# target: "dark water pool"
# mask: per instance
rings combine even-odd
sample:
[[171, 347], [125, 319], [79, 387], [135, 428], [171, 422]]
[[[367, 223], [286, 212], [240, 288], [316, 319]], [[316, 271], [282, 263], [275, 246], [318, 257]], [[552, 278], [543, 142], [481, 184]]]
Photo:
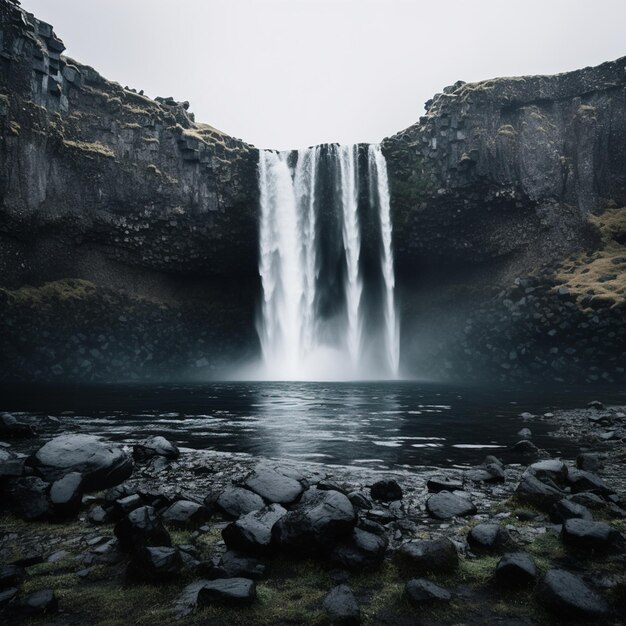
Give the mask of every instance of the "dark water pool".
[[510, 389], [472, 388], [430, 383], [406, 382], [308, 383], [292, 382], [220, 382], [204, 384], [70, 386], [24, 386], [1, 389], [0, 410], [52, 415], [61, 418], [65, 429], [101, 434], [113, 440], [125, 441], [152, 434], [161, 434], [185, 447], [247, 453], [275, 458], [284, 458], [327, 463], [379, 467], [426, 465], [462, 465], [480, 462], [486, 454], [493, 453], [507, 461], [509, 447], [519, 439], [516, 433], [525, 425], [533, 431], [533, 441], [553, 454], [576, 454], [576, 448], [569, 442], [548, 437], [549, 426], [540, 422], [527, 423], [518, 415], [523, 412], [543, 413], [552, 409], [582, 406], [594, 398], [616, 403], [626, 403], [625, 390], [547, 389], [530, 388]]

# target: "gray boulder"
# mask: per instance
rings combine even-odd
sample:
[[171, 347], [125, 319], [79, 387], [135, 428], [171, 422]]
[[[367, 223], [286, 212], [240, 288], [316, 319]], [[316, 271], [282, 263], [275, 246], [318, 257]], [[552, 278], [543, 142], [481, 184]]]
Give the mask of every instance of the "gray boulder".
[[218, 579], [211, 581], [207, 581], [199, 590], [197, 594], [197, 604], [200, 606], [221, 605], [234, 606], [244, 606], [252, 604], [256, 599], [256, 583], [252, 580], [244, 578], [230, 578], [226, 579]]
[[413, 579], [408, 581], [405, 586], [405, 595], [411, 605], [416, 608], [439, 603], [447, 603], [452, 599], [452, 595], [448, 590], [425, 579]]
[[263, 508], [264, 502], [260, 496], [247, 489], [239, 487], [229, 487], [222, 492], [216, 500], [216, 504], [218, 508], [228, 515], [235, 518]]
[[578, 577], [564, 570], [552, 569], [547, 572], [540, 582], [537, 592], [537, 597], [541, 604], [560, 618], [569, 617], [577, 619], [602, 617], [607, 615], [609, 611], [608, 605], [602, 596], [590, 588]]
[[422, 576], [431, 573], [436, 574], [440, 573], [445, 574], [454, 572], [459, 567], [459, 557], [455, 546], [447, 537], [434, 540], [416, 540], [405, 543], [396, 551], [394, 557], [399, 567], [409, 575]]
[[245, 482], [246, 487], [263, 498], [266, 502], [284, 505], [292, 503], [299, 499], [304, 490], [300, 482], [290, 477], [284, 475], [268, 467], [262, 466], [258, 466]]
[[454, 517], [461, 517], [475, 514], [477, 510], [475, 506], [469, 498], [462, 497], [450, 492], [443, 491], [430, 496], [426, 503], [426, 509], [431, 516], [437, 519], [444, 520], [452, 519]]
[[498, 586], [504, 588], [520, 588], [534, 585], [538, 574], [536, 566], [532, 556], [527, 553], [521, 552], [506, 554], [501, 558], [496, 567], [495, 574], [495, 581]]
[[47, 443], [29, 458], [28, 462], [41, 477], [50, 482], [57, 480], [67, 474], [73, 472], [83, 474], [83, 490], [88, 491], [95, 491], [116, 485], [124, 481], [131, 475], [133, 467], [131, 458], [120, 448], [113, 445], [101, 442], [97, 437], [83, 434], [66, 434], [55, 438]]
[[323, 601], [323, 606], [328, 616], [330, 623], [342, 626], [356, 626], [361, 622], [360, 609], [357, 600], [349, 586], [343, 584], [333, 588], [328, 594]]
[[311, 489], [305, 493], [296, 509], [287, 513], [276, 522], [272, 530], [272, 538], [277, 546], [291, 554], [308, 555], [331, 549], [340, 539], [348, 535], [355, 526], [357, 519], [353, 505], [344, 494], [334, 491], [322, 491]]
[[228, 548], [245, 553], [262, 554], [270, 552], [272, 545], [272, 528], [278, 520], [288, 513], [280, 504], [272, 504], [243, 516], [226, 526], [222, 532], [223, 538]]

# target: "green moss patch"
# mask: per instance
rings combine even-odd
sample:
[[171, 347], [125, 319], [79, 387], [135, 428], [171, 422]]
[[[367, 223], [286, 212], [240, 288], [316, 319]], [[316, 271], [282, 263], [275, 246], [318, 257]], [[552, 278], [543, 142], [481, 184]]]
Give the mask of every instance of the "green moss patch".
[[63, 140], [63, 145], [67, 148], [74, 150], [78, 150], [89, 155], [106, 157], [107, 158], [114, 158], [114, 152], [108, 147], [98, 142], [91, 142], [67, 140]]

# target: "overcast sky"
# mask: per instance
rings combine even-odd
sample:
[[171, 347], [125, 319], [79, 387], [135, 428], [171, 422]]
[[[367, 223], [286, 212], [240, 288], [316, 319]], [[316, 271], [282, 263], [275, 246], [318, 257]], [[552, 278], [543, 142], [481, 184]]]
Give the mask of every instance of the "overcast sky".
[[626, 55], [626, 0], [449, 0], [443, 1], [389, 0], [22, 0], [22, 6], [53, 26], [67, 47], [66, 54], [95, 68], [108, 79], [136, 88], [151, 96], [172, 96], [178, 100], [189, 100], [197, 119], [261, 147], [294, 148], [325, 142], [375, 142], [414, 123], [423, 112], [423, 103], [442, 88], [460, 79], [468, 82], [499, 76], [561, 72], [599, 63]]

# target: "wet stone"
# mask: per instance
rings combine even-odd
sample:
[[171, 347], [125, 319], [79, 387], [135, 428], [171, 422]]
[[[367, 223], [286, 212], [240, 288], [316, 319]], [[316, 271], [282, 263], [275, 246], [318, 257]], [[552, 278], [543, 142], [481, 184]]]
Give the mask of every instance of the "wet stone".
[[264, 500], [258, 495], [249, 490], [238, 487], [229, 487], [222, 492], [216, 500], [216, 504], [218, 508], [228, 515], [235, 518], [260, 509], [264, 507]]
[[394, 557], [399, 566], [410, 575], [424, 575], [430, 573], [452, 573], [458, 568], [459, 558], [455, 545], [447, 538], [432, 540], [416, 540], [405, 543], [395, 553]]
[[601, 551], [608, 550], [615, 541], [619, 534], [609, 524], [582, 519], [571, 518], [566, 520], [563, 525], [562, 532], [562, 540], [568, 545], [579, 549], [588, 550], [597, 550]]
[[122, 549], [131, 551], [146, 546], [171, 546], [171, 540], [169, 534], [162, 523], [153, 507], [145, 506], [134, 510], [116, 524], [114, 531]]
[[178, 447], [164, 437], [160, 436], [153, 436], [136, 443], [133, 448], [133, 457], [140, 462], [156, 456], [160, 456], [169, 459], [177, 459], [180, 454]]
[[336, 586], [328, 593], [323, 602], [323, 606], [328, 616], [330, 623], [345, 626], [355, 626], [360, 624], [360, 609], [357, 600], [349, 586], [344, 584]]
[[556, 485], [541, 480], [531, 473], [525, 473], [522, 477], [516, 489], [515, 494], [520, 501], [535, 506], [541, 510], [548, 511], [552, 508], [552, 506], [562, 499], [564, 494]]
[[495, 574], [495, 581], [497, 585], [503, 588], [517, 588], [528, 587], [534, 585], [538, 574], [534, 560], [530, 554], [523, 552], [507, 553], [501, 558], [496, 567]]
[[49, 481], [54, 481], [71, 472], [77, 472], [83, 475], [83, 487], [85, 491], [94, 491], [107, 488], [122, 482], [132, 474], [132, 461], [120, 447], [101, 442], [97, 437], [83, 434], [65, 434], [51, 440], [30, 457], [29, 462], [40, 476]]
[[128, 567], [127, 573], [129, 577], [137, 581], [160, 582], [166, 581], [174, 578], [179, 574], [183, 567], [183, 560], [179, 552], [176, 548], [168, 547], [145, 547], [135, 552]]
[[55, 517], [63, 519], [74, 517], [79, 513], [82, 502], [82, 490], [83, 478], [81, 473], [73, 472], [64, 476], [53, 483], [50, 488], [49, 498], [52, 505], [52, 512]]
[[370, 490], [371, 496], [373, 500], [388, 502], [399, 500], [401, 500], [403, 496], [401, 486], [394, 480], [381, 480], [371, 485]]
[[512, 548], [513, 542], [507, 530], [495, 523], [481, 523], [472, 528], [468, 535], [468, 543], [473, 552], [480, 554], [493, 554], [502, 553], [506, 550]]
[[452, 598], [451, 593], [446, 589], [427, 580], [423, 579], [413, 579], [408, 581], [405, 586], [405, 594], [410, 604], [416, 608], [437, 603], [448, 603]]
[[258, 511], [253, 512], [243, 516], [226, 526], [222, 532], [223, 538], [228, 548], [245, 553], [268, 553], [272, 546], [272, 528], [277, 521], [288, 512], [278, 504], [272, 504]]
[[232, 606], [244, 606], [252, 604], [256, 599], [256, 584], [252, 579], [240, 578], [219, 579], [208, 581], [200, 588], [197, 594], [197, 604], [200, 606], [209, 606], [214, 604]]
[[426, 503], [426, 507], [429, 514], [436, 519], [445, 520], [451, 519], [455, 517], [461, 517], [475, 514], [477, 510], [474, 504], [467, 498], [459, 496], [450, 492], [444, 491], [430, 496]]
[[608, 614], [609, 608], [604, 598], [595, 591], [591, 589], [578, 577], [564, 570], [552, 569], [547, 572], [541, 581], [537, 591], [537, 596], [540, 603], [555, 614], [561, 617], [588, 618], [602, 617]]
[[58, 602], [53, 590], [49, 589], [42, 589], [29, 594], [20, 602], [20, 609], [22, 613], [29, 615], [39, 615], [52, 613], [57, 611], [58, 607]]
[[463, 490], [463, 484], [461, 480], [457, 480], [444, 476], [434, 476], [427, 481], [427, 487], [429, 492], [436, 493], [443, 491], [448, 491]]
[[259, 466], [255, 470], [245, 481], [245, 486], [268, 502], [284, 505], [292, 503], [299, 499], [304, 490], [303, 486], [296, 480], [286, 476], [268, 467]]
[[280, 518], [275, 524], [272, 530], [272, 539], [277, 546], [291, 554], [315, 554], [320, 550], [324, 551], [330, 549], [336, 542], [350, 533], [357, 520], [354, 508], [347, 497], [339, 492], [310, 489], [304, 493], [300, 502], [296, 508]]
[[173, 503], [163, 514], [162, 518], [165, 524], [172, 527], [185, 528], [200, 526], [210, 518], [210, 512], [208, 508], [195, 502], [183, 500], [180, 500]]
[[369, 510], [372, 508], [372, 504], [365, 494], [361, 492], [353, 491], [348, 494], [348, 498], [353, 505], [356, 509], [365, 510]]
[[257, 559], [229, 550], [221, 557], [219, 565], [226, 575], [225, 577], [241, 577], [256, 580], [260, 579], [265, 575], [267, 568], [263, 562]]
[[361, 528], [355, 528], [350, 537], [344, 540], [338, 545], [334, 549], [330, 556], [331, 563], [337, 567], [356, 572], [369, 569], [374, 569], [382, 564], [388, 544], [387, 537], [362, 530]]
[[551, 520], [556, 523], [563, 523], [566, 519], [577, 518], [587, 520], [592, 520], [593, 518], [591, 511], [585, 506], [568, 499], [562, 499], [554, 505], [550, 513]]

